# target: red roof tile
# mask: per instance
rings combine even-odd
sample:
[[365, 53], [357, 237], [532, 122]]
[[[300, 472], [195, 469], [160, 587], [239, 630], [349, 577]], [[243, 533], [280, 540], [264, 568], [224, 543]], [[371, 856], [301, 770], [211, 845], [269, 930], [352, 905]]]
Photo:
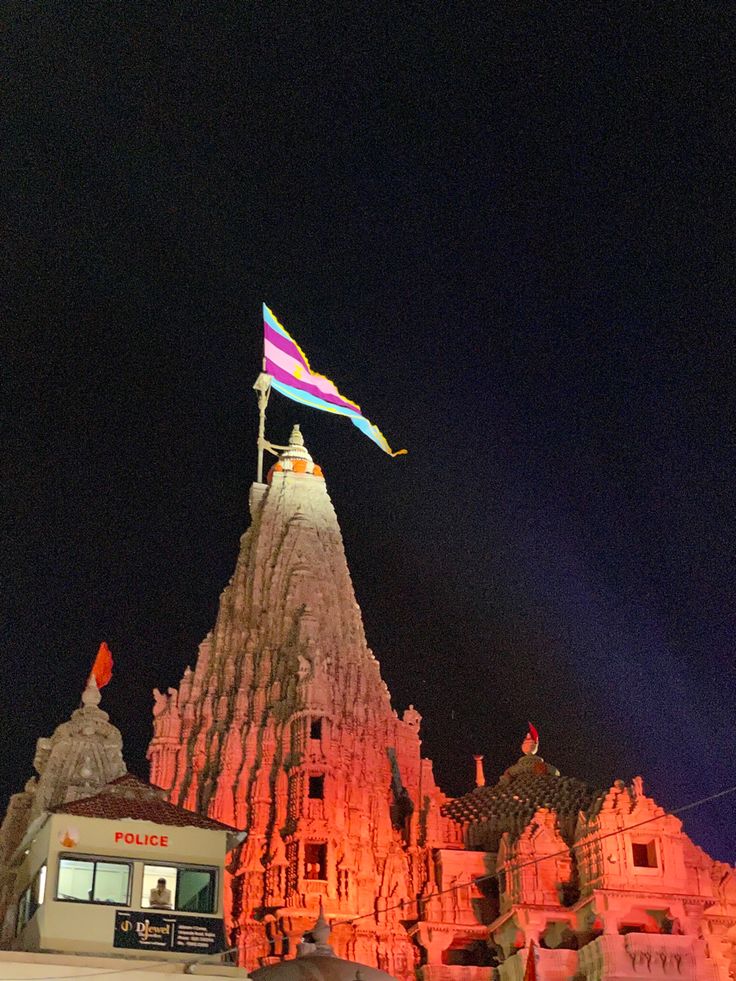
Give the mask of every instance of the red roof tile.
[[235, 829], [209, 818], [170, 803], [164, 799], [164, 791], [160, 788], [147, 784], [130, 774], [125, 774], [108, 784], [95, 795], [53, 807], [52, 812], [81, 816], [116, 820], [123, 819], [144, 820], [158, 825], [178, 827], [190, 827], [235, 833]]

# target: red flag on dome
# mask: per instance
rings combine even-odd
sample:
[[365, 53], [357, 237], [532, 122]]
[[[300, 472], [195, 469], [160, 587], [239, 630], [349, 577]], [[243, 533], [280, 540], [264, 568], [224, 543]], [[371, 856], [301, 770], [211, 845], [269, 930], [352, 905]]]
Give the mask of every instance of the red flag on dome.
[[533, 938], [530, 942], [523, 981], [537, 981], [536, 948]]
[[103, 641], [100, 646], [95, 659], [92, 670], [98, 689], [100, 689], [109, 683], [112, 677], [113, 661], [111, 652], [107, 644]]

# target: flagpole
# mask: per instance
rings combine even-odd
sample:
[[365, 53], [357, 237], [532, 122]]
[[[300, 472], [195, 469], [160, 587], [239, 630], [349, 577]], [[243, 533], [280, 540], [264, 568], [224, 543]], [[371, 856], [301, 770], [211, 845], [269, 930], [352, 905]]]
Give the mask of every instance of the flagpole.
[[257, 483], [263, 483], [263, 457], [267, 442], [265, 438], [265, 427], [266, 409], [269, 398], [271, 386], [271, 377], [266, 371], [265, 356], [262, 363], [262, 370], [259, 374], [253, 387], [257, 394], [259, 414], [257, 471]]

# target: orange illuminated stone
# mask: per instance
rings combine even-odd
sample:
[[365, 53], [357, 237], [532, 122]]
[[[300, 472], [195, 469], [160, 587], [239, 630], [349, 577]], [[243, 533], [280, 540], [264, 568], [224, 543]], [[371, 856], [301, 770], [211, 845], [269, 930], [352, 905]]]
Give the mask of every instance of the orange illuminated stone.
[[307, 461], [303, 459], [294, 459], [292, 462], [292, 468], [294, 472], [299, 473], [306, 473], [307, 467]]
[[317, 477], [323, 477], [323, 473], [322, 468], [318, 465], [314, 465], [313, 471], [313, 475]]

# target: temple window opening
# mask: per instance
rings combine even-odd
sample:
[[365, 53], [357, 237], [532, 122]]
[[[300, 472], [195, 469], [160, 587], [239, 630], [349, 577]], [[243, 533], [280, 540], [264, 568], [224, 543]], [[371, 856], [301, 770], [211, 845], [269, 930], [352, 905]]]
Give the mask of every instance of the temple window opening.
[[320, 843], [310, 842], [305, 845], [305, 878], [312, 880], [327, 880], [326, 870], [327, 866], [327, 845], [323, 842]]
[[486, 942], [475, 937], [465, 937], [461, 936], [454, 939], [450, 945], [442, 952], [441, 961], [443, 965], [455, 967], [482, 967], [491, 966], [493, 959], [493, 955]]
[[320, 774], [321, 775], [309, 775], [308, 795], [310, 799], [319, 800], [324, 799], [324, 775]]
[[653, 869], [658, 867], [656, 843], [653, 839], [645, 842], [631, 842], [633, 865], [638, 868], [649, 869]]
[[310, 725], [310, 739], [315, 740], [320, 740], [322, 736], [322, 717], [312, 718]]

